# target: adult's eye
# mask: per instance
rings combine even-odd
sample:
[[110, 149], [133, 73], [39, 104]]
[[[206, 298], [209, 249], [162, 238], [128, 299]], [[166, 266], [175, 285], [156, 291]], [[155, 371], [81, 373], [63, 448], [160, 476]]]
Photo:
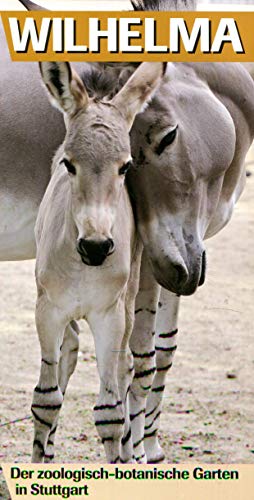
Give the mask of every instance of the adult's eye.
[[125, 175], [129, 169], [131, 167], [132, 163], [133, 162], [129, 161], [123, 165], [119, 170], [119, 175]]
[[158, 146], [157, 146], [155, 150], [156, 154], [160, 156], [162, 154], [166, 147], [167, 147], [171, 144], [172, 144], [176, 137], [178, 128], [178, 124], [177, 126], [165, 135]]
[[65, 157], [61, 162], [61, 164], [64, 164], [69, 174], [74, 175], [76, 175], [76, 170], [75, 166], [70, 163]]

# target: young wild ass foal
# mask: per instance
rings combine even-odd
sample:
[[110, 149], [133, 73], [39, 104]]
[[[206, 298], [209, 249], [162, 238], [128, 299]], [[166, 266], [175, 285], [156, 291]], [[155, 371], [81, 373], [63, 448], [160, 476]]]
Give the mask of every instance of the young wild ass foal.
[[36, 312], [36, 321], [42, 356], [40, 378], [34, 393], [32, 408], [35, 430], [33, 450], [33, 462], [52, 460], [53, 437], [68, 380], [75, 367], [78, 347], [78, 330], [75, 320], [85, 318], [90, 326], [94, 337], [100, 382], [100, 392], [97, 405], [94, 409], [96, 427], [104, 444], [108, 462], [132, 461], [132, 448], [128, 440], [120, 453], [120, 443], [125, 444], [124, 428], [129, 433], [128, 409], [125, 405], [128, 389], [132, 376], [132, 358], [129, 353], [128, 342], [133, 327], [134, 305], [138, 284], [140, 261], [140, 246], [136, 237], [131, 207], [123, 180], [131, 162], [129, 131], [136, 115], [151, 97], [161, 81], [164, 65], [160, 63], [145, 63], [141, 65], [122, 89], [111, 101], [90, 99], [81, 80], [67, 63], [41, 63], [41, 75], [52, 100], [64, 114], [67, 130], [65, 140], [54, 158], [52, 177], [40, 207], [36, 225], [37, 258], [36, 263], [36, 275], [38, 294]]

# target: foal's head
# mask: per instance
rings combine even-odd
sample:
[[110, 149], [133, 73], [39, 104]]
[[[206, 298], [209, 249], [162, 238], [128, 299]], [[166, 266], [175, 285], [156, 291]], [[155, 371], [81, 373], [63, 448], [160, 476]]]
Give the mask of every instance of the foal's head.
[[113, 226], [115, 222], [119, 200], [124, 183], [125, 175], [131, 164], [131, 154], [129, 132], [135, 117], [142, 109], [152, 96], [160, 82], [163, 72], [163, 63], [142, 63], [121, 91], [111, 100], [102, 100], [90, 99], [86, 90], [85, 85], [68, 63], [45, 63], [40, 65], [43, 80], [50, 94], [51, 100], [64, 114], [67, 132], [64, 143], [64, 152], [60, 161], [68, 173], [71, 187], [71, 196], [72, 216], [77, 228], [77, 249], [84, 263], [88, 265], [101, 265], [108, 255], [114, 252]]

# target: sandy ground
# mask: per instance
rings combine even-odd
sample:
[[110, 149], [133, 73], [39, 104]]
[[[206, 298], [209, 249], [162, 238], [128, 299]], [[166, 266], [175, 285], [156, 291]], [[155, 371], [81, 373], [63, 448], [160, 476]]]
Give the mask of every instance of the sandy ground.
[[[164, 402], [160, 434], [168, 462], [254, 463], [254, 420], [254, 385], [253, 380], [254, 358], [253, 320], [254, 262], [253, 252], [254, 232], [254, 175], [248, 178], [245, 192], [237, 207], [232, 221], [220, 234], [208, 243], [208, 276], [206, 284], [195, 296], [183, 300], [180, 319], [179, 347], [177, 351], [173, 368], [169, 376]], [[39, 369], [39, 347], [34, 324], [35, 285], [33, 276], [34, 262], [0, 263], [1, 289], [0, 294], [1, 363], [0, 368], [1, 383], [0, 390], [0, 462], [29, 462], [34, 428], [30, 419], [14, 423], [12, 421], [30, 416], [32, 390], [37, 381]], [[82, 325], [80, 356], [76, 371], [70, 383], [60, 421], [59, 432], [57, 437], [56, 460], [60, 462], [100, 462], [106, 460], [93, 423], [92, 410], [98, 391], [98, 382], [92, 337], [86, 326]]]

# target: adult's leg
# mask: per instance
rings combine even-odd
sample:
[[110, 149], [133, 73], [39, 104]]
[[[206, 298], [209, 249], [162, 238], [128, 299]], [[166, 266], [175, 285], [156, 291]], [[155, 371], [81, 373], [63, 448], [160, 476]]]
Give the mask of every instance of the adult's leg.
[[130, 415], [134, 454], [135, 458], [138, 463], [146, 463], [146, 455], [144, 447], [144, 433], [146, 404], [148, 395], [151, 388], [156, 368], [155, 361], [155, 327], [156, 313], [160, 288], [153, 276], [149, 262], [144, 252], [142, 258], [139, 292], [136, 299], [135, 312], [135, 320], [133, 332], [130, 341], [130, 346], [134, 359], [134, 377], [131, 386], [129, 395], [130, 405]]
[[155, 352], [156, 350], [156, 371], [152, 386], [152, 389], [149, 395], [146, 408], [145, 433], [145, 448], [148, 461], [153, 463], [162, 461], [164, 458], [164, 453], [158, 441], [158, 434], [163, 397], [167, 374], [172, 365], [174, 354], [177, 348], [176, 341], [178, 329], [177, 328], [177, 323], [180, 298], [163, 288], [161, 291], [157, 316], [156, 323]]

